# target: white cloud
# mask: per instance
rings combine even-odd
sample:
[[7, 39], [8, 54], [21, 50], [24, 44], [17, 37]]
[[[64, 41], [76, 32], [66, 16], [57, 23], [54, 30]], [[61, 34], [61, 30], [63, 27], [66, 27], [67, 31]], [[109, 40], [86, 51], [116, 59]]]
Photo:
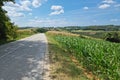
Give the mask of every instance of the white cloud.
[[112, 0], [111, 0], [104, 0], [103, 3], [106, 3], [111, 4], [116, 2]]
[[105, 9], [111, 6], [108, 4], [103, 4], [98, 7], [101, 9]]
[[4, 4], [6, 5], [2, 7], [4, 9], [8, 11], [16, 11], [20, 9], [20, 5], [16, 3], [15, 5], [13, 2], [8, 2]]
[[116, 22], [120, 20], [117, 19], [112, 19], [109, 21]]
[[35, 7], [36, 8], [42, 5], [42, 4], [41, 0], [33, 0], [32, 4], [34, 8]]
[[21, 4], [21, 9], [29, 11], [30, 11], [33, 10], [28, 7], [31, 6], [31, 2], [29, 0], [25, 0], [20, 2]]
[[43, 3], [47, 1], [48, 0], [34, 0], [32, 1], [32, 5], [35, 9], [36, 8], [40, 7]]
[[86, 10], [90, 9], [87, 7], [82, 8], [85, 10]]
[[53, 5], [52, 7], [51, 5], [51, 10], [52, 10], [54, 11], [49, 14], [50, 15], [58, 15], [64, 13], [64, 8], [62, 6], [58, 5]]
[[[3, 7], [2, 8], [6, 10], [8, 13], [7, 12], [8, 16], [12, 17], [16, 17], [14, 16], [18, 17], [21, 16], [19, 17], [23, 16], [24, 13], [24, 17], [25, 16], [24, 12], [28, 11], [32, 11], [32, 8], [30, 7], [35, 7], [33, 8], [39, 7], [42, 3], [43, 2], [48, 0], [20, 0], [19, 3], [7, 2], [5, 2]], [[10, 15], [12, 14], [10, 13], [15, 13], [15, 16], [14, 14]], [[30, 15], [31, 15], [31, 14], [30, 13]]]
[[5, 6], [3, 6], [4, 9], [8, 11], [10, 10], [17, 11], [29, 11], [33, 10], [28, 7], [32, 4], [31, 3], [29, 0], [24, 0], [26, 1], [20, 1], [20, 4], [16, 3], [10, 2], [5, 3]]
[[[39, 19], [39, 17], [36, 21], [36, 19], [31, 19], [28, 24], [30, 25], [39, 26], [62, 26], [68, 24], [66, 20], [67, 19], [50, 19], [48, 18], [44, 19]], [[56, 23], [57, 23], [57, 24], [56, 25]]]
[[29, 0], [21, 0], [20, 3], [7, 2], [3, 4], [5, 5], [2, 7], [2, 8], [6, 10], [8, 12], [7, 15], [11, 17], [22, 17], [26, 15], [22, 12], [25, 11], [29, 11], [33, 10], [28, 7], [32, 4], [31, 3]]
[[63, 9], [63, 7], [58, 5], [53, 5], [52, 7], [51, 5], [51, 10], [59, 10]]
[[24, 13], [12, 11], [7, 13], [9, 15], [7, 16], [16, 17], [24, 17], [25, 16]]
[[50, 15], [58, 15], [64, 13], [64, 10], [61, 10], [52, 12], [51, 13]]

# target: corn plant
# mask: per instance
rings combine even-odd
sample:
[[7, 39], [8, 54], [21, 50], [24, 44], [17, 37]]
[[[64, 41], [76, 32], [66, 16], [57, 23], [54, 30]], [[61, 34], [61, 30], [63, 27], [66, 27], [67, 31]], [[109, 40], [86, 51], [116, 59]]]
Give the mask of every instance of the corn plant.
[[53, 36], [55, 40], [61, 44], [62, 46], [63, 47], [68, 50], [70, 54], [76, 57], [76, 58], [87, 70], [91, 71], [97, 76], [101, 79], [106, 80], [119, 80], [120, 78], [120, 44], [114, 43], [109, 42], [100, 40], [86, 39], [81, 38], [77, 36], [73, 36], [59, 35], [55, 35]]

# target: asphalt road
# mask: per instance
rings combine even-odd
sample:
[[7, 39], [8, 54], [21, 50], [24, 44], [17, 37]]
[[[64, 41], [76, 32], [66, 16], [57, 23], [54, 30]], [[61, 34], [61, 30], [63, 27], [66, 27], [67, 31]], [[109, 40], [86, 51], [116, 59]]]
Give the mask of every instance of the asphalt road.
[[45, 67], [47, 63], [45, 63], [45, 57], [48, 51], [47, 50], [47, 42], [46, 38], [44, 34], [37, 34], [35, 35], [34, 35], [30, 37], [26, 38], [10, 43], [0, 46], [0, 80], [43, 80], [44, 78], [44, 71], [45, 71], [44, 67]]

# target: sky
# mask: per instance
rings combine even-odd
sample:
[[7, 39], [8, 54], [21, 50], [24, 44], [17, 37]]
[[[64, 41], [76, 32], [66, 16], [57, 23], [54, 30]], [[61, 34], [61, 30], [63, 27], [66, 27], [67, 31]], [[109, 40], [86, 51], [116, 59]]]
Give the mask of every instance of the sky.
[[60, 26], [58, 27], [69, 26], [81, 26], [98, 25], [120, 25], [120, 0], [15, 0], [15, 3], [11, 2], [5, 2], [3, 7], [2, 8], [9, 12], [6, 14], [9, 16], [12, 22], [13, 22], [20, 27], [30, 26], [35, 27], [53, 27]]

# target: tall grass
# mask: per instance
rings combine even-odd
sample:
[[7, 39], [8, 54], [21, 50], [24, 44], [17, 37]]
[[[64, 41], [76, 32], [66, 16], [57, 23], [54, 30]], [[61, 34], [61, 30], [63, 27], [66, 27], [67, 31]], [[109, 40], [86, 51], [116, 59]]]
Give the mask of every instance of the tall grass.
[[17, 33], [17, 39], [16, 37], [17, 40], [23, 38], [27, 37], [31, 35], [35, 34], [35, 31], [31, 29], [24, 29], [22, 30], [18, 30]]
[[27, 37], [32, 35], [36, 33], [35, 30], [31, 29], [24, 29], [22, 30], [17, 30], [16, 34], [16, 38], [15, 38], [11, 40], [6, 40], [0, 39], [0, 45], [14, 41]]
[[119, 80], [120, 78], [120, 44], [112, 43], [106, 41], [100, 40], [87, 39], [81, 38], [77, 36], [69, 36], [71, 35], [67, 36], [62, 34], [63, 35], [59, 34], [53, 34], [52, 32], [52, 37], [58, 42], [60, 43], [62, 47], [63, 47], [67, 50], [68, 50], [71, 55], [76, 57], [77, 60], [86, 68], [90, 71], [91, 71], [102, 80]]

